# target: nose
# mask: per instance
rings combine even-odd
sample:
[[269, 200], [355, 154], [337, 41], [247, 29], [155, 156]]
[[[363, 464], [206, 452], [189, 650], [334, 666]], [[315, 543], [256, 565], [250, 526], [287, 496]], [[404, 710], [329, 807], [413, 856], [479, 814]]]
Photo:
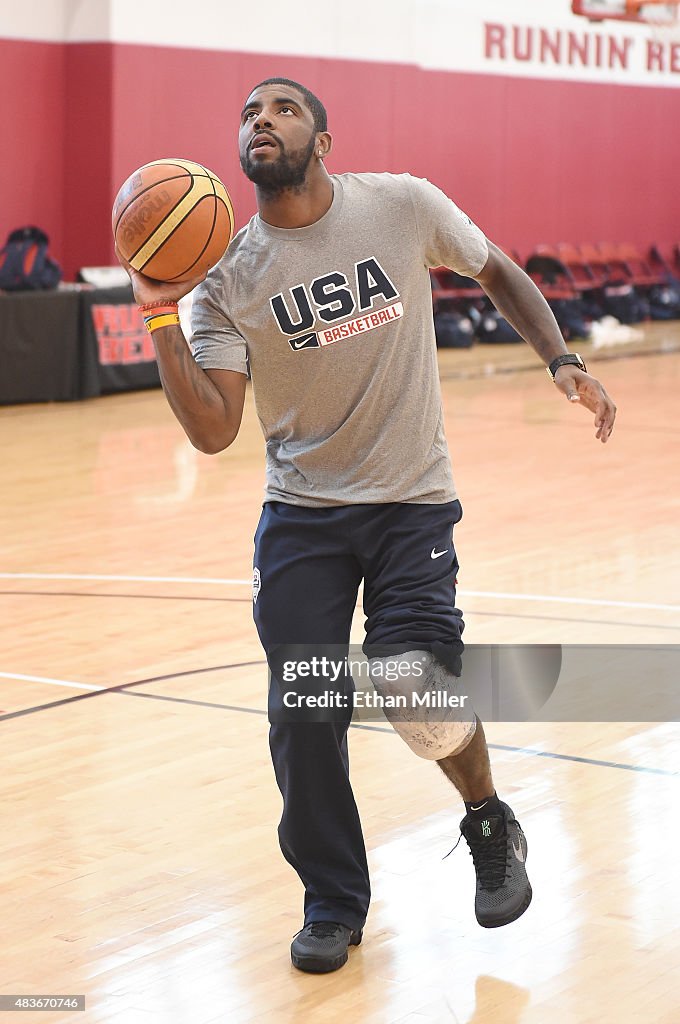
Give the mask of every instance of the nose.
[[256, 118], [253, 127], [255, 132], [265, 129], [269, 129], [273, 128], [273, 123], [266, 113], [263, 110]]

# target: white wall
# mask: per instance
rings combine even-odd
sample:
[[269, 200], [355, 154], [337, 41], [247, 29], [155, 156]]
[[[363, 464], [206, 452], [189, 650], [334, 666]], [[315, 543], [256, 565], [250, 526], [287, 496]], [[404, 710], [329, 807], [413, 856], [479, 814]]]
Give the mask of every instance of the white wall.
[[[0, 36], [73, 41], [110, 40], [119, 43], [163, 45], [233, 51], [346, 58], [414, 64], [427, 68], [537, 78], [653, 85], [680, 85], [680, 45], [671, 50], [672, 40], [680, 40], [680, 31], [614, 21], [595, 23], [571, 14], [571, 0], [372, 0], [346, 0], [324, 5], [315, 0], [259, 0], [255, 3], [226, 0], [0, 0]], [[502, 27], [503, 43], [487, 53], [488, 22]], [[570, 37], [587, 46], [587, 60], [570, 53]], [[650, 68], [649, 40], [660, 39], [662, 49]], [[516, 39], [520, 54], [529, 47], [532, 59], [520, 60], [514, 46]], [[612, 51], [612, 46], [627, 53], [624, 67]], [[557, 58], [546, 44], [546, 38], [558, 51]]]
[[0, 0], [0, 37], [34, 39], [48, 41], [62, 41], [64, 37], [64, 0]]
[[[64, 41], [107, 40], [111, 39], [111, 11], [114, 6], [115, 0], [59, 0], [63, 8], [63, 21]], [[142, 6], [145, 0], [140, 0], [138, 6]]]

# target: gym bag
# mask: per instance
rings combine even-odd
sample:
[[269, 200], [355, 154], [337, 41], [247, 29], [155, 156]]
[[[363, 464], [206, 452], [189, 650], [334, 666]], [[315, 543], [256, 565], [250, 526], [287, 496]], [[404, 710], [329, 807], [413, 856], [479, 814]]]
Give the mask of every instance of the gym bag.
[[455, 312], [440, 312], [435, 315], [434, 322], [437, 348], [470, 348], [475, 342], [472, 324], [470, 319]]
[[34, 226], [27, 226], [11, 232], [4, 247], [0, 251], [0, 290], [9, 291], [20, 291], [43, 290], [56, 288], [62, 277], [62, 269], [47, 253], [49, 239], [45, 232]]

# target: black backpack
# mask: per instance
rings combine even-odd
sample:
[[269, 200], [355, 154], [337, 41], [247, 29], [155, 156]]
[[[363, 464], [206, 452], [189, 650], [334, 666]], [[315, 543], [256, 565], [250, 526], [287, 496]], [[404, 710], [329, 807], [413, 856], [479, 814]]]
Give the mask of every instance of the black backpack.
[[565, 340], [569, 340], [576, 337], [585, 339], [590, 337], [591, 331], [585, 307], [579, 298], [550, 300], [549, 304], [557, 321], [558, 325]]
[[47, 255], [49, 239], [45, 232], [35, 226], [28, 226], [11, 231], [4, 247], [0, 251], [0, 290], [9, 291], [26, 291], [56, 288], [62, 277], [62, 271], [59, 265]]
[[671, 279], [665, 284], [653, 287], [649, 293], [650, 307], [650, 312], [652, 320], [671, 320], [680, 318], [680, 282]]
[[437, 348], [471, 348], [475, 341], [472, 324], [470, 319], [456, 312], [440, 312], [435, 315], [434, 322]]
[[502, 315], [494, 308], [479, 310], [475, 330], [477, 340], [482, 343], [498, 343], [502, 344], [523, 342], [522, 338]]
[[614, 317], [624, 324], [636, 324], [650, 317], [650, 307], [649, 300], [639, 294], [632, 284], [620, 281], [615, 281], [609, 283], [604, 289], [604, 302], [606, 314]]

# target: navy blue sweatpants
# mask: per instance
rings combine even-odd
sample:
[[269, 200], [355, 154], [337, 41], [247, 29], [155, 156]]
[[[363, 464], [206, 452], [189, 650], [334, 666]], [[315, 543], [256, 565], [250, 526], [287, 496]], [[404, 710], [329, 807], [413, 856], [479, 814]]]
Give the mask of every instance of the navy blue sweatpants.
[[[455, 607], [455, 583], [458, 564], [453, 544], [453, 527], [463, 516], [459, 501], [436, 505], [398, 503], [309, 508], [278, 502], [265, 503], [255, 537], [254, 570], [254, 618], [272, 673], [269, 697], [271, 751], [277, 782], [283, 797], [283, 812], [279, 827], [281, 851], [300, 876], [305, 889], [305, 924], [328, 919], [359, 930], [364, 924], [371, 894], [363, 835], [349, 777], [347, 734], [352, 708], [321, 720], [293, 721], [281, 711], [282, 693], [291, 686], [281, 686], [280, 649], [295, 644], [321, 658], [326, 648], [336, 660], [339, 648], [347, 649], [359, 584], [364, 579], [363, 605], [366, 618], [366, 653], [374, 656], [427, 647], [454, 671], [462, 649], [463, 614]], [[337, 684], [351, 689], [351, 678]]]

